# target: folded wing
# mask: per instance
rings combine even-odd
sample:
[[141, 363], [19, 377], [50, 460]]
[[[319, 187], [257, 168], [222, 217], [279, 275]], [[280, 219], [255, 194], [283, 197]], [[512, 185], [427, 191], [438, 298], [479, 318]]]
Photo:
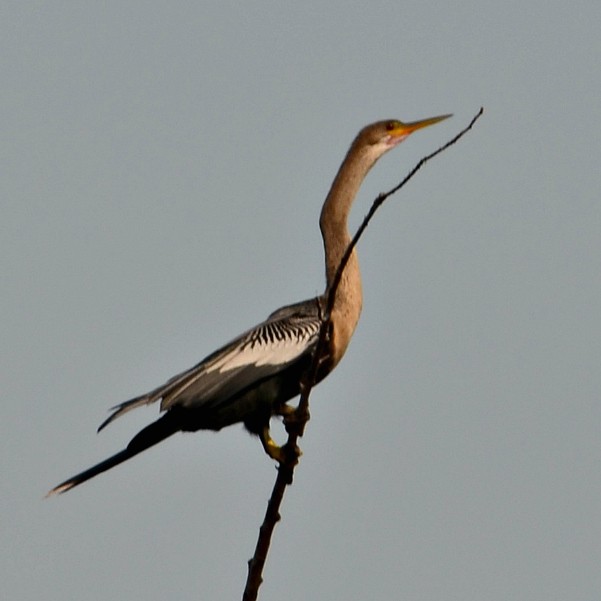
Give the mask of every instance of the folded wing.
[[192, 409], [201, 408], [209, 410], [226, 402], [252, 386], [284, 370], [305, 355], [312, 353], [317, 342], [321, 320], [321, 299], [320, 297], [280, 308], [264, 321], [216, 351], [191, 368], [173, 377], [164, 384], [145, 394], [122, 403], [112, 408], [114, 412], [99, 427], [99, 431], [118, 417], [135, 408], [160, 401], [161, 412], [177, 407]]

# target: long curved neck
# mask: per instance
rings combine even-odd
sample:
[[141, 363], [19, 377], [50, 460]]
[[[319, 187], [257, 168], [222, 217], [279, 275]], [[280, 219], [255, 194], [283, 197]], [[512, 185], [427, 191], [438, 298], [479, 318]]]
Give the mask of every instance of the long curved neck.
[[[347, 223], [352, 204], [365, 177], [380, 155], [356, 140], [349, 150], [336, 176], [323, 206], [320, 219], [320, 226], [324, 244], [326, 276], [326, 295], [330, 289], [343, 256], [351, 240]], [[362, 293], [361, 278], [358, 259], [354, 249], [345, 268], [336, 293], [336, 297], [331, 317], [333, 325], [334, 335], [332, 355], [335, 364], [339, 361], [347, 347], [359, 319], [362, 303]]]

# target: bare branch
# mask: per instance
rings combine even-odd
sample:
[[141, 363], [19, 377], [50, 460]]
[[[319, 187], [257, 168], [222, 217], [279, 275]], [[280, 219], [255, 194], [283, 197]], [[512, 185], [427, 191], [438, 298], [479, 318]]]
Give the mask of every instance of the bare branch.
[[259, 534], [254, 554], [248, 563], [249, 569], [242, 601], [256, 601], [259, 588], [263, 581], [262, 574], [276, 523], [281, 519], [279, 512], [286, 488], [292, 484], [294, 471], [300, 454], [297, 444], [299, 438], [303, 435], [306, 424], [310, 418], [309, 409], [309, 397], [316, 380], [319, 365], [326, 352], [326, 345], [330, 328], [330, 319], [338, 286], [351, 254], [379, 207], [391, 196], [403, 188], [424, 164], [454, 144], [470, 130], [483, 113], [482, 107], [470, 123], [453, 138], [435, 151], [424, 157], [416, 164], [400, 183], [388, 191], [379, 195], [373, 202], [342, 258], [327, 296], [326, 306], [322, 307], [323, 315], [318, 341], [313, 356], [312, 362], [301, 383], [301, 393], [298, 406], [292, 414], [283, 418], [288, 436], [284, 449], [288, 460], [279, 465], [276, 479]]

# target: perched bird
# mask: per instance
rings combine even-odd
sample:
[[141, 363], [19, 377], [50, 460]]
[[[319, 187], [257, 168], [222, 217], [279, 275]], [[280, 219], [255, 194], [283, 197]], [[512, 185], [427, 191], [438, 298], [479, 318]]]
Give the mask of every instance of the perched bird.
[[[326, 289], [323, 295], [278, 309], [264, 321], [208, 356], [195, 366], [173, 377], [164, 384], [145, 394], [115, 406], [109, 418], [99, 427], [99, 431], [118, 417], [135, 408], [159, 401], [162, 416], [139, 432], [121, 452], [56, 486], [48, 494], [62, 493], [121, 463], [179, 431], [217, 430], [241, 421], [251, 433], [258, 435], [268, 455], [279, 462], [284, 460], [282, 449], [271, 438], [269, 428], [271, 416], [287, 414], [291, 409], [285, 403], [298, 395], [303, 374], [309, 368], [317, 341], [328, 294], [343, 256], [351, 240], [347, 226], [348, 215], [359, 188], [370, 169], [381, 156], [417, 130], [439, 122], [451, 116], [445, 115], [408, 123], [392, 120], [380, 121], [364, 127], [353, 141], [332, 184], [321, 211], [320, 224], [325, 253]], [[332, 371], [344, 355], [359, 319], [362, 303], [362, 286], [357, 256], [354, 249], [340, 279], [330, 317], [330, 328], [325, 355], [319, 366], [316, 381], [320, 381]]]

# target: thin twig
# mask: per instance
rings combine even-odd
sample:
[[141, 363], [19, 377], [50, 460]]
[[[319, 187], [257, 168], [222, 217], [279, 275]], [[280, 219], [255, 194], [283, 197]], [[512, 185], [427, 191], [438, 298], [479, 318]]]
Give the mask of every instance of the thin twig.
[[287, 486], [292, 484], [295, 465], [298, 463], [299, 451], [297, 445], [298, 439], [303, 435], [306, 424], [310, 418], [309, 409], [309, 397], [316, 380], [320, 362], [325, 353], [330, 325], [330, 320], [338, 286], [351, 254], [375, 213], [385, 200], [400, 190], [421, 168], [424, 164], [454, 144], [470, 130], [483, 113], [482, 107], [470, 123], [453, 138], [436, 150], [420, 160], [399, 184], [376, 198], [344, 253], [328, 293], [326, 305], [322, 310], [323, 314], [318, 340], [310, 367], [307, 371], [301, 383], [301, 393], [299, 403], [292, 416], [286, 416], [284, 420], [289, 439], [284, 446], [288, 460], [279, 465], [276, 479], [259, 534], [254, 554], [248, 563], [249, 569], [242, 601], [256, 601], [259, 588], [263, 581], [262, 574], [276, 523], [281, 519], [279, 511]]

